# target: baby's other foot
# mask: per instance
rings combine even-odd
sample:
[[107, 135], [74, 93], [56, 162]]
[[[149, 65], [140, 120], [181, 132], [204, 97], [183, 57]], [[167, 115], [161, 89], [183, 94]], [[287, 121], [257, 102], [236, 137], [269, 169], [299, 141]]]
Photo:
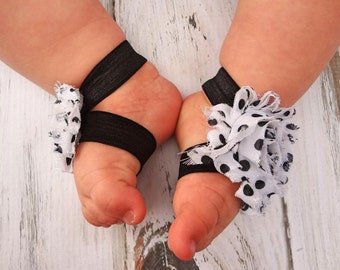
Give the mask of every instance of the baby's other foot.
[[[224, 230], [237, 214], [242, 203], [234, 195], [239, 186], [238, 184], [233, 184], [228, 178], [221, 174], [217, 173], [200, 173], [185, 174], [178, 182], [175, 193], [173, 204], [176, 218], [170, 228], [168, 242], [170, 249], [174, 252], [176, 256], [183, 260], [191, 260], [195, 253], [204, 249]], [[183, 151], [188, 148], [197, 144], [206, 142], [208, 129], [207, 120], [202, 111], [207, 107], [211, 106], [203, 92], [198, 92], [188, 97], [184, 102], [182, 108], [176, 131], [176, 136], [180, 150]]]

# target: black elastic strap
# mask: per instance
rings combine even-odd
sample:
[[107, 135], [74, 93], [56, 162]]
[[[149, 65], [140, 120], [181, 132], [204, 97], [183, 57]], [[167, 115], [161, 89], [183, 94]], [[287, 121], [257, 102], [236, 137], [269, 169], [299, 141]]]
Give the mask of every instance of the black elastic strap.
[[203, 90], [213, 106], [218, 104], [225, 103], [229, 105], [229, 106], [233, 106], [234, 99], [236, 92], [241, 88], [237, 84], [222, 66], [217, 73], [216, 76], [206, 82], [202, 86]]
[[124, 117], [106, 112], [96, 111], [92, 111], [84, 115], [82, 119], [81, 134], [80, 142], [97, 142], [109, 145], [123, 149], [129, 152], [133, 155], [140, 161], [141, 167], [144, 165], [147, 160], [152, 154], [156, 148], [156, 141], [153, 135], [149, 131], [139, 124], [131, 120]]
[[139, 161], [142, 167], [155, 150], [157, 145], [154, 136], [147, 129], [135, 122], [124, 117], [106, 112], [102, 112], [96, 111], [90, 112], [91, 109], [116, 90], [127, 81], [145, 64], [147, 60], [136, 52], [129, 43], [128, 41], [124, 41], [104, 58], [103, 60], [98, 63], [86, 78], [80, 88], [80, 91], [84, 98], [82, 113], [81, 137], [80, 142], [96, 142], [106, 144], [126, 150], [136, 157]]
[[188, 158], [187, 152], [196, 147], [203, 146], [201, 145], [206, 145], [206, 143], [203, 143], [189, 148], [184, 151], [181, 156], [180, 161], [179, 174], [178, 179], [188, 174], [202, 172], [218, 172], [215, 167], [213, 161], [210, 159], [204, 160], [203, 159], [202, 164], [188, 164], [189, 156]]
[[129, 43], [129, 42], [125, 40], [111, 52], [100, 62], [99, 62], [86, 78], [80, 87], [80, 91], [84, 97], [84, 102], [82, 112], [86, 112], [90, 110], [101, 101], [116, 90], [138, 71], [143, 66], [147, 60], [136, 52]]

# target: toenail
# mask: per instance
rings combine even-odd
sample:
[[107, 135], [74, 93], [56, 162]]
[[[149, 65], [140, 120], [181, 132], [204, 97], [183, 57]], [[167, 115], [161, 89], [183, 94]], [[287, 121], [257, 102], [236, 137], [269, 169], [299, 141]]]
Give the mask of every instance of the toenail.
[[192, 254], [195, 254], [196, 250], [196, 245], [195, 241], [191, 241], [190, 246], [190, 248], [192, 252]]
[[129, 211], [127, 212], [126, 212], [123, 218], [123, 221], [127, 224], [133, 224], [135, 221], [136, 217], [133, 211]]

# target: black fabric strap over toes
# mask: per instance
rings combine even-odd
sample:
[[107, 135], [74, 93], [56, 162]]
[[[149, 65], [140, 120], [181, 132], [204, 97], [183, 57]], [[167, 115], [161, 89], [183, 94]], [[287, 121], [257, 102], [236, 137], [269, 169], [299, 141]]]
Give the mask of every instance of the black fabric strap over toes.
[[188, 174], [202, 172], [218, 172], [215, 168], [213, 161], [209, 159], [205, 160], [202, 160], [202, 164], [192, 164], [188, 163], [189, 158], [187, 154], [187, 152], [191, 150], [196, 147], [203, 146], [201, 145], [206, 145], [206, 143], [202, 143], [187, 149], [181, 154], [180, 161], [179, 174], [178, 179], [179, 179]]
[[124, 117], [114, 114], [98, 111], [94, 111], [86, 114], [83, 120], [83, 124], [81, 128], [81, 137], [80, 142], [97, 142], [109, 145], [123, 149], [129, 152], [138, 159], [142, 167], [154, 151], [156, 148], [156, 141], [153, 135], [146, 129], [144, 127], [133, 121]]

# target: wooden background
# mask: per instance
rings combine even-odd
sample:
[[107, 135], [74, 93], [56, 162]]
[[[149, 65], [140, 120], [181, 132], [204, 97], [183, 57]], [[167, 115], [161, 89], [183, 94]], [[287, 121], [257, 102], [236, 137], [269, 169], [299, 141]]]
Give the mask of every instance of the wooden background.
[[[145, 196], [148, 209], [147, 217], [143, 223], [135, 227], [120, 225], [108, 229], [91, 227], [82, 217], [72, 175], [62, 173], [55, 169], [51, 142], [48, 135], [53, 98], [0, 62], [0, 248], [0, 269], [26, 270], [45, 269], [71, 270], [78, 269], [120, 270], [143, 269], [301, 269], [340, 269], [340, 110], [340, 60], [339, 51], [308, 93], [297, 103], [298, 123], [301, 127], [300, 139], [295, 148], [296, 161], [292, 171], [285, 199], [275, 198], [265, 217], [248, 217], [239, 215], [229, 227], [204, 251], [197, 254], [194, 260], [186, 263], [178, 261], [166, 248], [167, 229], [173, 218], [171, 202], [175, 188], [178, 169], [178, 151], [175, 141], [171, 139], [157, 151], [145, 167], [139, 179], [139, 187]], [[201, 83], [214, 75], [218, 68], [218, 55], [220, 46], [234, 14], [236, 4], [235, 0], [197, 1], [189, 0], [174, 1], [160, 0], [136, 1], [130, 0], [120, 1], [102, 0], [103, 4], [126, 32], [128, 38], [135, 48], [155, 64], [161, 72], [178, 86], [184, 97], [200, 88]]]

